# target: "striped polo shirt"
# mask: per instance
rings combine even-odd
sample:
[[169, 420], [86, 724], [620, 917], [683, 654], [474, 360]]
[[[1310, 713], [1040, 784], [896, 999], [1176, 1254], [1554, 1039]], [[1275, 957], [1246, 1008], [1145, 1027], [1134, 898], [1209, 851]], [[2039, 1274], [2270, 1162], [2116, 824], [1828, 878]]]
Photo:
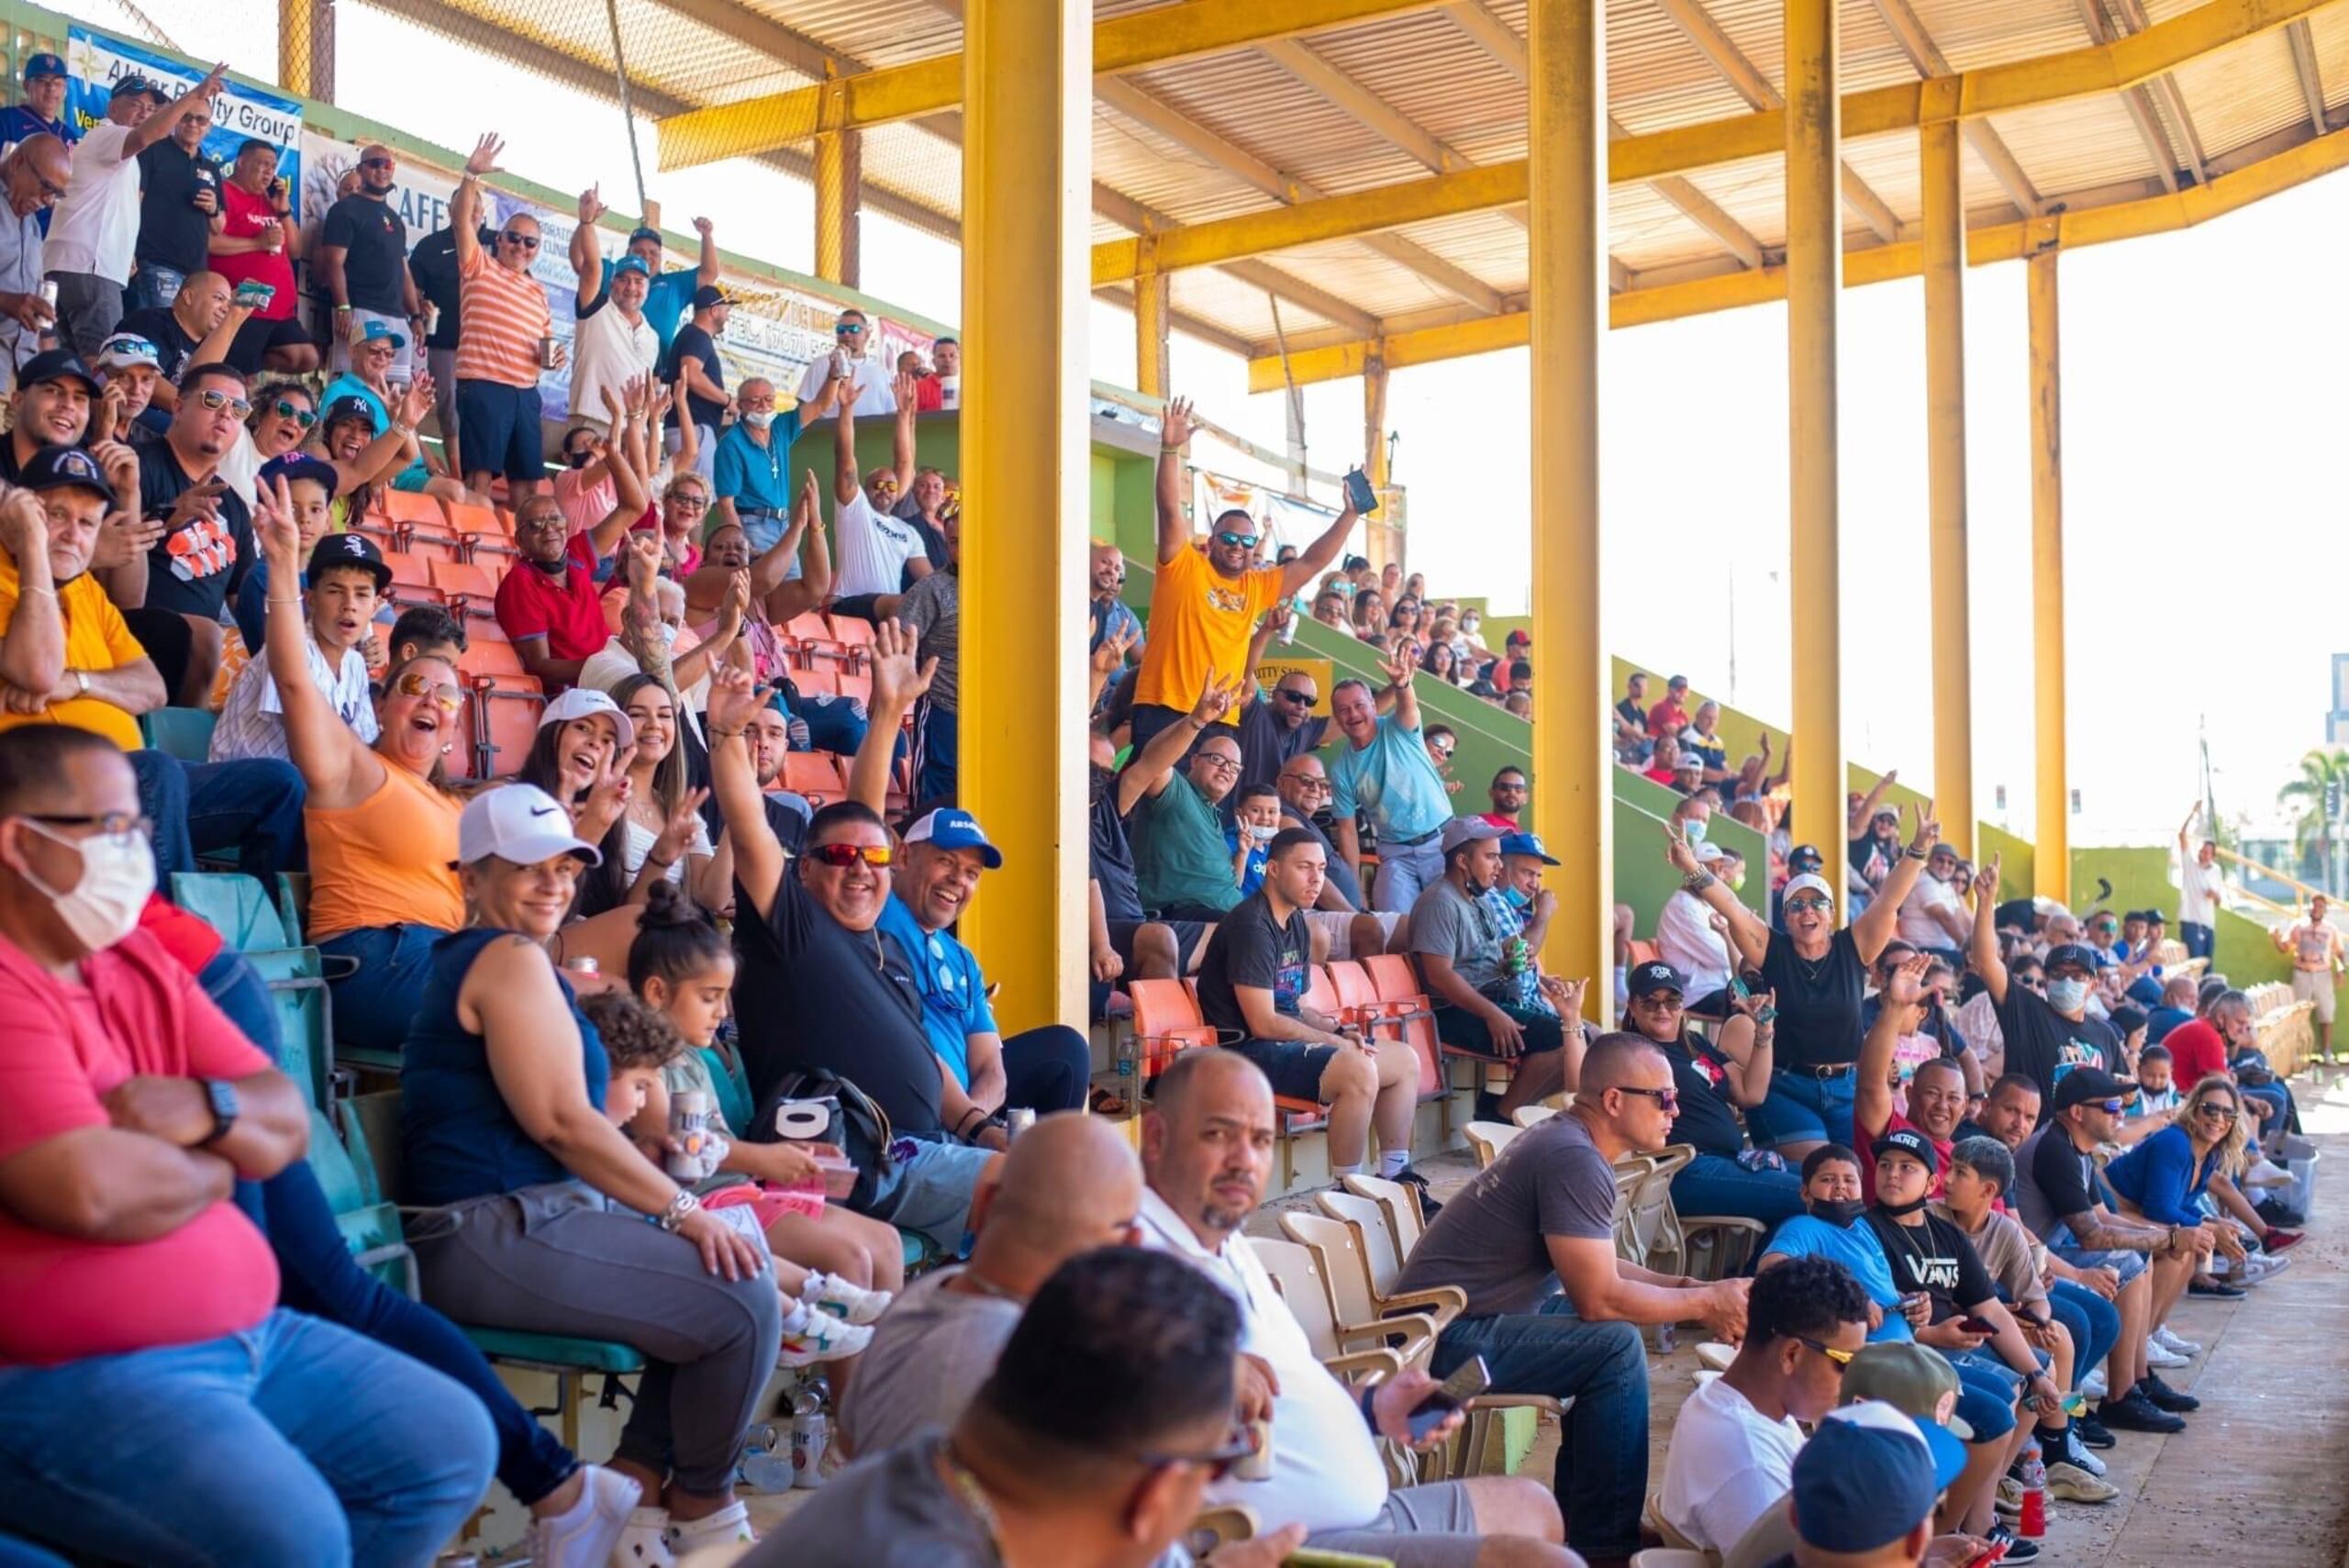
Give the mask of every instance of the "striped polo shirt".
[[495, 263], [484, 248], [471, 247], [460, 253], [460, 327], [455, 372], [458, 379], [487, 381], [522, 388], [535, 386], [540, 379], [539, 342], [551, 329], [551, 314], [543, 288], [530, 272], [514, 271]]

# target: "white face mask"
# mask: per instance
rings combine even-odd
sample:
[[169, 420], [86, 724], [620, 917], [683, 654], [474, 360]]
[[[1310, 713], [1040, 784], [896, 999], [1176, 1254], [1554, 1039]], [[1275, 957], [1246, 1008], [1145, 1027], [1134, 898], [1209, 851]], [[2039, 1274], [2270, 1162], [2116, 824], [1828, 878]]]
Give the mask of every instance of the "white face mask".
[[2077, 1012], [2084, 1008], [2088, 994], [2088, 982], [2078, 978], [2050, 979], [2047, 987], [2047, 1000], [2058, 1012], [2067, 1014]]
[[152, 850], [143, 834], [134, 831], [72, 840], [39, 823], [27, 821], [33, 830], [55, 842], [76, 850], [83, 859], [82, 877], [72, 888], [61, 892], [48, 886], [28, 873], [27, 881], [52, 900], [57, 912], [78, 940], [94, 952], [117, 944], [136, 928], [141, 911], [157, 884]]
[[770, 427], [775, 416], [774, 410], [745, 410], [742, 415], [743, 420], [754, 428], [764, 429]]

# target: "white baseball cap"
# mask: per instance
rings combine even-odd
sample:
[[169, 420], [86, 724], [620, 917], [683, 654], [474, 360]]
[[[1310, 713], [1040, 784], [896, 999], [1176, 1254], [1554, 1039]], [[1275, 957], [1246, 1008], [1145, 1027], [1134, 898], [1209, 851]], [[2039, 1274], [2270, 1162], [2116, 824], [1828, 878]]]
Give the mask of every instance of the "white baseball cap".
[[609, 717], [616, 727], [618, 750], [624, 752], [631, 749], [635, 742], [633, 724], [627, 713], [605, 692], [588, 687], [573, 686], [545, 705], [539, 722], [540, 728], [580, 718], [600, 716]]
[[1831, 907], [1835, 902], [1834, 892], [1831, 884], [1823, 878], [1816, 874], [1805, 873], [1790, 879], [1784, 890], [1784, 898], [1789, 899], [1805, 891], [1815, 893], [1823, 897]]
[[535, 785], [517, 783], [494, 788], [474, 796], [463, 808], [459, 824], [459, 863], [470, 865], [493, 856], [521, 865], [534, 864], [566, 851], [579, 855], [591, 865], [601, 864], [600, 851], [575, 836], [570, 816], [549, 794]]

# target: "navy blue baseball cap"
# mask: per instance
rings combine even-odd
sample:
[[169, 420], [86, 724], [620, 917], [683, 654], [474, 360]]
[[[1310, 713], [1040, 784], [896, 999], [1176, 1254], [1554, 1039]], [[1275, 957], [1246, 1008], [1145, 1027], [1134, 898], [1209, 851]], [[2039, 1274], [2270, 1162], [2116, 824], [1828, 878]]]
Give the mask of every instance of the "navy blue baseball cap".
[[22, 78], [26, 83], [47, 77], [65, 77], [70, 74], [63, 60], [56, 53], [44, 51], [28, 56], [23, 70]]
[[928, 843], [943, 850], [971, 849], [977, 851], [988, 870], [1001, 867], [1002, 856], [988, 840], [972, 814], [957, 807], [941, 807], [926, 814], [905, 831], [904, 838], [907, 844]]
[[339, 474], [332, 463], [297, 450], [272, 460], [262, 466], [257, 474], [258, 482], [264, 486], [273, 485], [280, 477], [288, 481], [307, 480], [322, 484], [329, 499], [336, 495], [339, 487]]
[[323, 535], [312, 550], [306, 573], [314, 582], [322, 572], [339, 567], [359, 567], [369, 571], [374, 579], [379, 595], [390, 585], [393, 573], [372, 539], [361, 533], [348, 531]]
[[1803, 1543], [1822, 1551], [1842, 1553], [1873, 1552], [1905, 1536], [1932, 1517], [1937, 1499], [1964, 1463], [1964, 1448], [1943, 1432], [1947, 1451], [1954, 1451], [1955, 1465], [1919, 1422], [1886, 1402], [1865, 1401], [1829, 1411], [1798, 1451], [1792, 1467], [1791, 1494], [1796, 1529]]
[[170, 102], [170, 96], [161, 85], [145, 76], [134, 73], [121, 77], [114, 83], [109, 95], [109, 100], [142, 94], [150, 97], [159, 106]]
[[1542, 841], [1538, 835], [1528, 832], [1505, 833], [1501, 840], [1501, 851], [1504, 856], [1521, 855], [1537, 858], [1547, 865], [1560, 865], [1560, 862], [1548, 854]]
[[659, 230], [648, 226], [640, 226], [630, 233], [628, 243], [632, 244], [639, 240], [649, 239], [658, 243], [664, 243], [663, 236]]
[[1627, 992], [1631, 998], [1638, 999], [1667, 990], [1686, 994], [1687, 981], [1675, 967], [1661, 961], [1650, 961], [1632, 967], [1627, 979]]
[[23, 466], [17, 484], [21, 488], [39, 492], [69, 487], [87, 490], [98, 495], [110, 508], [117, 499], [99, 463], [89, 451], [78, 446], [51, 445], [41, 448]]

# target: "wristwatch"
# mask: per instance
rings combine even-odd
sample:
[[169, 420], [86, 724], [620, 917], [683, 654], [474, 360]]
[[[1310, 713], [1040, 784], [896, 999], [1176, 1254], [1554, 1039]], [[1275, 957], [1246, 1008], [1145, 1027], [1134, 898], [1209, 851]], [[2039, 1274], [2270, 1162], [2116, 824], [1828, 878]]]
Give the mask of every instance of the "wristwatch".
[[198, 1082], [206, 1095], [213, 1123], [211, 1131], [196, 1144], [196, 1148], [207, 1147], [219, 1141], [233, 1129], [239, 1113], [239, 1100], [233, 1084], [220, 1079], [203, 1079]]

